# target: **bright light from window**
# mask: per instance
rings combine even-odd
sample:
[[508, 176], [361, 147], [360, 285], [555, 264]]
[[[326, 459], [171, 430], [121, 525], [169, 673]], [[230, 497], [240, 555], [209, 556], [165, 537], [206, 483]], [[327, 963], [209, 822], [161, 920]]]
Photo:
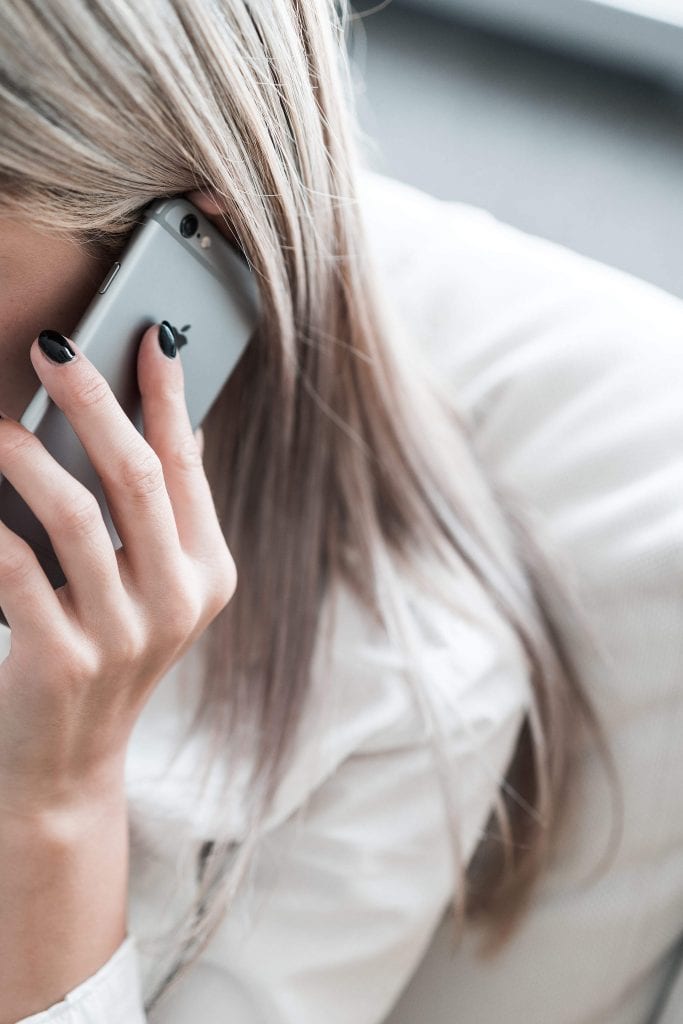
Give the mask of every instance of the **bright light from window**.
[[678, 26], [683, 27], [683, 0], [589, 0], [593, 3], [613, 8]]

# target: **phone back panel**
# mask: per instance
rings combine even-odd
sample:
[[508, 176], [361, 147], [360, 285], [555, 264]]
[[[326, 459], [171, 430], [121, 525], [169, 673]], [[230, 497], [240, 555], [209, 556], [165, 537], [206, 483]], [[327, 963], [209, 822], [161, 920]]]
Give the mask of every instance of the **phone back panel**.
[[[254, 276], [243, 258], [193, 204], [181, 197], [151, 204], [139, 226], [106, 277], [71, 337], [106, 379], [124, 411], [144, 436], [144, 425], [137, 379], [137, 352], [145, 328], [164, 319], [172, 324], [181, 343], [176, 358], [182, 359], [186, 400], [193, 430], [202, 422], [238, 361], [256, 327], [259, 311], [258, 292]], [[48, 451], [96, 496], [115, 548], [121, 547], [98, 477], [70, 423], [41, 384], [19, 421], [37, 436]], [[55, 588], [66, 581], [45, 529], [7, 479], [0, 477], [0, 519], [30, 544]], [[189, 213], [196, 215], [198, 228], [190, 239], [180, 235], [180, 222]], [[203, 248], [200, 239], [210, 238], [210, 246]]]

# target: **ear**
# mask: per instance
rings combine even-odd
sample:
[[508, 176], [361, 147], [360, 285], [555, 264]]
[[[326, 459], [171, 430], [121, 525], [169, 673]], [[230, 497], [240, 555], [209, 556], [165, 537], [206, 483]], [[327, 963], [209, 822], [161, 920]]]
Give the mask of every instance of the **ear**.
[[195, 190], [184, 193], [184, 197], [206, 215], [211, 222], [217, 227], [228, 241], [240, 253], [241, 247], [230, 225], [226, 225], [225, 221], [221, 212], [221, 207], [210, 191]]
[[185, 198], [199, 208], [201, 211], [209, 216], [220, 214], [220, 207], [212, 194], [208, 194], [199, 190], [195, 190], [185, 193]]

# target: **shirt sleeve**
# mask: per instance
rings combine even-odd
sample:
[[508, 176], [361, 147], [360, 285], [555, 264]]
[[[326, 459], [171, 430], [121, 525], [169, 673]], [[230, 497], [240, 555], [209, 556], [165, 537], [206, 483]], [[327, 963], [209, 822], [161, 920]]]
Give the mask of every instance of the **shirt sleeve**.
[[63, 1000], [42, 1011], [20, 1020], [16, 1024], [89, 1024], [145, 1024], [146, 1018], [141, 994], [137, 950], [134, 936], [129, 934], [105, 964], [87, 979], [67, 994]]

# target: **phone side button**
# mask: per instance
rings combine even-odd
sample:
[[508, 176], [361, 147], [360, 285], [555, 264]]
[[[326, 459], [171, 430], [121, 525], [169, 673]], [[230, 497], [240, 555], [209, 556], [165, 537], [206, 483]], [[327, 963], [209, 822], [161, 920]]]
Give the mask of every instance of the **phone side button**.
[[120, 263], [116, 262], [110, 269], [107, 274], [99, 289], [99, 294], [104, 294], [120, 269]]

